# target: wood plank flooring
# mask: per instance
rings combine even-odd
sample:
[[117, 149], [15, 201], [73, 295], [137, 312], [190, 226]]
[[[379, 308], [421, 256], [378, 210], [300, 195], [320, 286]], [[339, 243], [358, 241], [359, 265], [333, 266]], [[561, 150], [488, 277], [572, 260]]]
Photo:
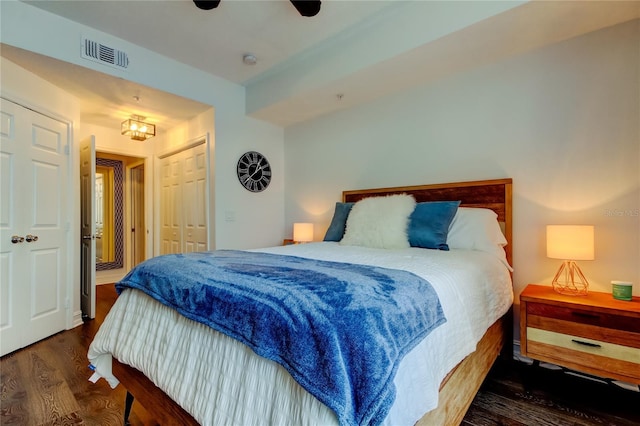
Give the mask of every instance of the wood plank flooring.
[[[116, 297], [114, 285], [100, 285], [98, 289], [96, 318], [74, 329], [62, 332], [28, 347], [10, 354], [0, 359], [0, 425], [122, 425], [126, 390], [120, 385], [113, 391], [105, 381], [101, 380], [94, 384], [88, 381], [93, 372], [88, 367], [89, 363], [86, 356], [89, 345]], [[152, 417], [138, 404], [134, 404], [130, 418], [131, 425], [157, 425]]]
[[[113, 391], [103, 379], [95, 384], [88, 381], [91, 374], [85, 354], [94, 335], [116, 297], [113, 285], [98, 286], [97, 318], [73, 330], [65, 331], [0, 359], [0, 425], [123, 425], [125, 391], [120, 385]], [[502, 361], [496, 364], [474, 401], [462, 424], [466, 426], [519, 425], [640, 425], [640, 394], [608, 384], [597, 383], [565, 374], [519, 363]], [[130, 418], [130, 425], [157, 425], [153, 417], [135, 402]]]
[[500, 425], [511, 426], [530, 425], [541, 426], [616, 425], [623, 426], [640, 425], [640, 393], [621, 388], [613, 384], [594, 381], [583, 377], [576, 377], [559, 370], [551, 370], [515, 361], [507, 363], [499, 360], [494, 366], [490, 374], [481, 387], [463, 421], [463, 426], [483, 426]]

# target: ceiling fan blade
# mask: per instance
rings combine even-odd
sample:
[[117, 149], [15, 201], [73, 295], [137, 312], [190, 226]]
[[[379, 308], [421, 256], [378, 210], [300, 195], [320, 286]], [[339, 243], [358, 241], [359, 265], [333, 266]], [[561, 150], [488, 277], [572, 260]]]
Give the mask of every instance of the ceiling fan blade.
[[215, 8], [219, 5], [220, 1], [221, 0], [193, 0], [194, 4], [200, 9], [205, 10], [210, 10]]
[[314, 16], [319, 13], [321, 6], [321, 0], [289, 0], [302, 16], [309, 17]]

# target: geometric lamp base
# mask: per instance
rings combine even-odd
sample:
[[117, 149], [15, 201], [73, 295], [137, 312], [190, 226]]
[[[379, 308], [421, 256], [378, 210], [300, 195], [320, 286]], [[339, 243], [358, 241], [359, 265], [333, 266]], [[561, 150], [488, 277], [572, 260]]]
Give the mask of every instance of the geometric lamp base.
[[565, 260], [556, 274], [552, 282], [553, 290], [561, 294], [575, 296], [587, 295], [588, 291], [588, 283], [582, 272], [574, 261]]

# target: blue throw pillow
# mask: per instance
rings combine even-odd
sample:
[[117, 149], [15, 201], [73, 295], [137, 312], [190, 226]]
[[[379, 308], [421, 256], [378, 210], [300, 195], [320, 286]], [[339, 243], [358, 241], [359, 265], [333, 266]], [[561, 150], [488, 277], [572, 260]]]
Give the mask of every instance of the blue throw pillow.
[[324, 237], [324, 241], [332, 241], [336, 242], [341, 241], [343, 237], [345, 232], [346, 222], [349, 214], [354, 203], [347, 203], [337, 202], [335, 208], [334, 214], [330, 225]]
[[460, 201], [444, 201], [440, 202], [423, 202], [417, 204], [410, 218], [408, 233], [409, 238], [409, 242], [412, 247], [418, 247], [432, 249], [449, 250], [447, 243], [447, 238], [449, 227], [457, 211]]

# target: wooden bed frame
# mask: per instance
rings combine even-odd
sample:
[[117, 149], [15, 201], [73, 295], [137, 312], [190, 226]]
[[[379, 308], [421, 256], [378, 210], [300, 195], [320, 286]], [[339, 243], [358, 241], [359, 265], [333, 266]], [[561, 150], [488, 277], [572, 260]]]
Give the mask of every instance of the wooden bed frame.
[[[416, 424], [424, 426], [460, 424], [479, 388], [500, 353], [509, 358], [512, 356], [513, 326], [511, 310], [490, 327], [478, 344], [476, 350], [462, 361], [449, 373], [440, 386], [438, 407], [427, 413]], [[507, 179], [424, 185], [347, 191], [343, 192], [343, 202], [354, 202], [367, 197], [403, 193], [412, 194], [417, 202], [432, 201], [461, 201], [461, 206], [490, 208], [498, 214], [498, 218], [508, 243], [505, 249], [508, 262], [512, 265], [512, 179]], [[128, 416], [134, 396], [159, 423], [165, 425], [195, 425], [199, 424], [190, 415], [138, 370], [120, 362], [114, 358], [112, 372], [127, 390], [127, 402], [125, 412], [125, 424], [128, 424]]]

